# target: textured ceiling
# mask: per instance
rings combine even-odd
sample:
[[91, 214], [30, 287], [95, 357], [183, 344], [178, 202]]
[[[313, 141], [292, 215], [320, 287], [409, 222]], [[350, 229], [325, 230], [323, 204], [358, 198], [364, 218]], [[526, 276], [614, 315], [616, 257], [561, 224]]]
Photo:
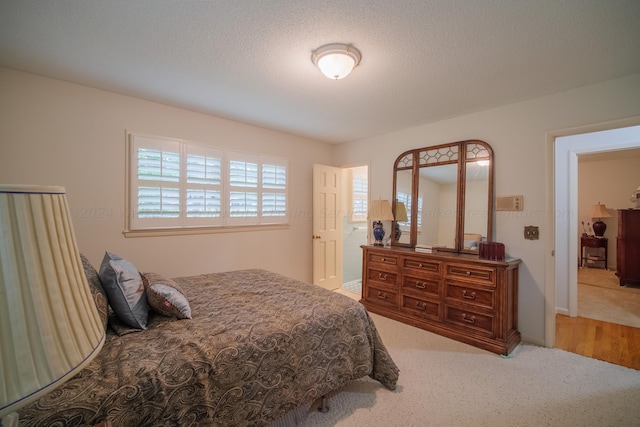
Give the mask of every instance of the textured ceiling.
[[[384, 133], [640, 72], [640, 0], [214, 0], [0, 0], [0, 65], [211, 114], [327, 142], [343, 142]], [[310, 60], [311, 50], [333, 42], [351, 43], [363, 53], [362, 63], [349, 77], [335, 82], [325, 78]]]

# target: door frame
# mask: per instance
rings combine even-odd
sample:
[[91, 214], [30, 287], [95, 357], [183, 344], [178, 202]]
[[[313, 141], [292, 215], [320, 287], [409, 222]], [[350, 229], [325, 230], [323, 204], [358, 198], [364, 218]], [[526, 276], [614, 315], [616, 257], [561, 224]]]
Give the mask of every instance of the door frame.
[[[348, 212], [351, 207], [344, 206], [345, 200], [346, 198], [347, 200], [345, 188], [347, 185], [344, 179], [344, 171], [348, 169], [363, 167], [367, 167], [367, 204], [369, 207], [371, 200], [371, 168], [370, 161], [365, 161], [363, 162], [358, 162], [346, 164], [339, 166], [343, 171], [343, 197], [342, 204], [343, 202], [342, 210]], [[364, 243], [366, 246], [371, 241], [371, 237], [372, 230], [368, 220], [366, 220], [366, 235]], [[343, 248], [343, 282], [344, 278], [345, 253]], [[341, 242], [344, 249], [344, 241]], [[360, 275], [362, 279], [362, 272]]]
[[640, 139], [635, 133], [639, 129], [629, 129], [640, 125], [640, 116], [630, 118], [551, 132], [547, 133], [547, 165], [548, 213], [548, 228], [552, 235], [548, 241], [545, 267], [545, 347], [555, 347], [555, 330], [556, 300], [566, 297], [570, 315], [577, 315], [577, 272], [578, 228], [577, 209], [578, 187], [578, 154], [587, 154], [640, 147]]

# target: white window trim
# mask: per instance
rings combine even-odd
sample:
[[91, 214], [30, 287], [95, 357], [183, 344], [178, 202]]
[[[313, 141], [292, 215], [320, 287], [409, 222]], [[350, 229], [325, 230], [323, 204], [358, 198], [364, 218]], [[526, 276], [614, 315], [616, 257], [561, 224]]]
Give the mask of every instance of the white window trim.
[[[263, 230], [286, 229], [290, 227], [289, 164], [287, 159], [267, 155], [244, 153], [217, 148], [182, 140], [138, 133], [127, 133], [126, 144], [126, 154], [125, 227], [123, 234], [127, 237], [140, 237], [170, 235], [220, 233]], [[187, 218], [184, 212], [186, 208], [181, 200], [180, 217], [171, 219], [159, 218], [148, 219], [136, 218], [137, 201], [137, 190], [139, 182], [137, 166], [137, 149], [141, 146], [152, 148], [179, 149], [181, 165], [181, 175], [179, 183], [170, 183], [180, 187], [180, 194], [186, 194], [186, 177], [182, 177], [186, 170], [186, 154], [193, 154], [209, 156], [221, 155], [221, 184], [219, 188], [221, 192], [221, 214], [219, 218]], [[229, 161], [242, 159], [257, 162], [259, 179], [257, 188], [259, 203], [258, 216], [246, 218], [230, 218], [229, 195], [233, 189], [229, 182]], [[285, 189], [262, 188], [262, 164], [284, 166], [286, 173]], [[284, 215], [266, 216], [262, 214], [262, 192], [267, 193], [284, 193], [286, 203]], [[208, 183], [202, 185], [190, 183], [188, 188], [216, 188]]]

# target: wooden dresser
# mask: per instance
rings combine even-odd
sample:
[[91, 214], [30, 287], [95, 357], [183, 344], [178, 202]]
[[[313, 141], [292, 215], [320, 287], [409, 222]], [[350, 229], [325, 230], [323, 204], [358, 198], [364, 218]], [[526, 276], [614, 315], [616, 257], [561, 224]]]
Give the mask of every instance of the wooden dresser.
[[616, 275], [619, 278], [621, 286], [627, 284], [636, 285], [640, 285], [640, 209], [628, 209], [624, 210], [618, 210], [618, 217], [617, 254], [617, 262]]
[[443, 252], [433, 253], [419, 253], [410, 248], [363, 246], [362, 303], [369, 311], [506, 356], [517, 346], [521, 338], [517, 329], [518, 273], [519, 258], [502, 261], [482, 260], [476, 255]]

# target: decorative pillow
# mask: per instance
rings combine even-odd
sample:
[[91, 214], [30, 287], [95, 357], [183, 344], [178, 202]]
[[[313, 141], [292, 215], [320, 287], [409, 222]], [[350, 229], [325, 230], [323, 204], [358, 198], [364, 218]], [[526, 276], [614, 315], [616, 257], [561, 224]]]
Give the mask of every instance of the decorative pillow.
[[106, 293], [110, 305], [114, 312], [121, 321], [134, 328], [145, 329], [147, 324], [149, 307], [147, 301], [143, 285], [138, 271], [133, 264], [119, 256], [110, 252], [106, 252], [101, 265], [99, 275]]
[[108, 312], [108, 302], [106, 294], [97, 272], [88, 259], [82, 254], [80, 254], [84, 270], [85, 275], [89, 284], [91, 292], [105, 330], [107, 326]]
[[165, 316], [174, 317], [181, 319], [190, 319], [192, 318], [190, 305], [180, 286], [174, 281], [155, 273], [145, 273], [141, 274], [146, 292], [148, 304], [153, 310]]

